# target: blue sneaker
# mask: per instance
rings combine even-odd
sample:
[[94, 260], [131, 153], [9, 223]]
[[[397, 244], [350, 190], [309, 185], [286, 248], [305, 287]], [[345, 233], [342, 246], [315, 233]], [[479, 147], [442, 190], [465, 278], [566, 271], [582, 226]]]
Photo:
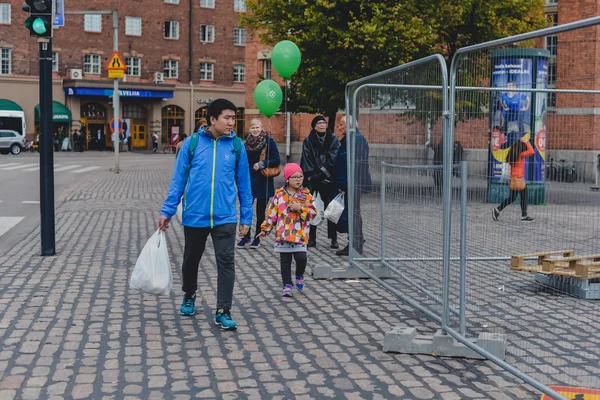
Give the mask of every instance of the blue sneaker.
[[251, 240], [248, 238], [243, 237], [237, 244], [236, 247], [239, 248], [245, 248], [246, 244], [250, 243]]
[[221, 329], [226, 330], [233, 330], [237, 329], [237, 325], [235, 321], [233, 320], [232, 319], [229, 312], [224, 312], [224, 310], [219, 310], [216, 315], [215, 318], [215, 324], [219, 326]]
[[195, 294], [191, 297], [186, 294], [185, 293], [183, 300], [180, 310], [180, 314], [183, 315], [190, 316], [194, 314], [195, 312], [195, 306], [196, 296]]
[[261, 244], [260, 239], [256, 238], [251, 242], [250, 249], [257, 249], [261, 247]]
[[292, 289], [292, 285], [290, 284], [286, 284], [283, 289], [282, 294], [282, 296], [287, 297], [291, 297], [293, 296]]
[[302, 291], [304, 286], [304, 276], [296, 276], [296, 287], [298, 291]]

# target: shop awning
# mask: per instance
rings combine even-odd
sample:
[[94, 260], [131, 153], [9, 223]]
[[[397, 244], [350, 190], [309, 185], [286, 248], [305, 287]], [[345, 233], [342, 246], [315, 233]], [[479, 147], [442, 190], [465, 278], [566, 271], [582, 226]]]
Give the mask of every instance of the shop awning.
[[[53, 101], [53, 122], [58, 123], [71, 123], [71, 119], [72, 119], [70, 110], [65, 106], [57, 101]], [[35, 118], [35, 122], [38, 123], [40, 118], [40, 108], [39, 104], [34, 107]]]
[[10, 100], [6, 99], [0, 99], [0, 110], [7, 111], [23, 111], [23, 109], [16, 103]]

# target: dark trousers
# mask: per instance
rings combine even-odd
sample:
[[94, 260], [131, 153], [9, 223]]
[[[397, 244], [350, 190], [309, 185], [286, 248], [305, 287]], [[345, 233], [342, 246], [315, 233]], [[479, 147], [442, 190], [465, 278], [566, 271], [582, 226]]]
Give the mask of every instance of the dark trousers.
[[233, 223], [216, 226], [212, 228], [202, 228], [184, 227], [185, 242], [184, 259], [182, 269], [182, 290], [189, 295], [193, 295], [197, 289], [197, 281], [199, 264], [205, 249], [206, 241], [210, 233], [212, 238], [215, 254], [218, 274], [217, 283], [217, 310], [223, 309], [227, 311], [231, 309], [235, 277], [234, 249], [236, 236], [236, 224]]
[[[256, 228], [254, 237], [261, 232], [261, 226], [265, 219], [267, 202], [270, 199], [261, 199], [257, 198], [256, 201]], [[251, 237], [251, 230], [250, 228], [245, 237], [249, 240]]]
[[[311, 193], [314, 197], [318, 191], [324, 204], [324, 209], [326, 209], [329, 204], [337, 195], [337, 193], [334, 188], [333, 185], [329, 184], [326, 185], [322, 184], [312, 189], [311, 188]], [[336, 224], [328, 220], [327, 219], [328, 234], [328, 238], [333, 241], [337, 241], [337, 235]], [[309, 241], [316, 242], [317, 228], [316, 226], [310, 225]]]
[[[353, 229], [354, 227], [353, 247], [358, 253], [362, 254], [363, 250], [364, 239], [363, 232], [363, 223], [361, 213], [360, 202], [361, 204], [360, 197], [361, 199], [360, 189], [354, 191], [354, 212], [353, 214], [354, 218], [354, 222]], [[348, 193], [346, 193], [345, 199], [346, 207], [348, 207]]]
[[294, 252], [292, 253], [280, 253], [281, 273], [283, 285], [292, 285], [292, 277], [291, 272], [292, 256], [295, 260], [296, 264], [296, 276], [303, 276], [306, 268], [307, 262], [307, 252]]
[[516, 191], [510, 190], [510, 196], [503, 201], [498, 207], [498, 211], [502, 211], [506, 207], [516, 200], [517, 196], [521, 195], [520, 196], [522, 216], [524, 217], [527, 216], [528, 194], [526, 186], [525, 189], [521, 191]]

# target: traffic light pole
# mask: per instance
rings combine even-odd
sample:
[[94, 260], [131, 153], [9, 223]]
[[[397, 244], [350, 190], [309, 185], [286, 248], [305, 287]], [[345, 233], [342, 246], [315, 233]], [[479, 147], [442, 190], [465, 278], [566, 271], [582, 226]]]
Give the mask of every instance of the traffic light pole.
[[52, 120], [53, 116], [52, 109], [52, 40], [48, 38], [38, 38], [39, 48], [39, 77], [40, 99], [40, 123], [39, 140], [40, 162], [40, 201], [41, 223], [41, 256], [55, 256], [55, 209], [54, 196], [53, 139]]

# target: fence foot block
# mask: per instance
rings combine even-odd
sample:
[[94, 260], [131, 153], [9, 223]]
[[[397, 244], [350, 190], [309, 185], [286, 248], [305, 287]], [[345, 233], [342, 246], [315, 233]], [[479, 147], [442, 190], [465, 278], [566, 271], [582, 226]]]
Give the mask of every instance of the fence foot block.
[[[396, 327], [386, 333], [384, 338], [383, 351], [407, 354], [427, 354], [436, 356], [480, 359], [484, 359], [484, 357], [457, 341], [452, 336], [444, 334], [440, 329], [433, 335], [418, 335], [415, 328], [406, 328]], [[506, 354], [506, 344], [507, 340], [506, 335], [494, 333], [481, 333], [477, 339], [472, 339], [471, 342], [478, 345], [500, 359], [504, 359]]]
[[[369, 278], [369, 276], [364, 273], [359, 269], [352, 265], [341, 267], [333, 267], [327, 264], [317, 264], [311, 268], [311, 274], [314, 279], [348, 279]], [[387, 268], [378, 264], [369, 264], [367, 267], [373, 275], [379, 278], [390, 278], [393, 276]]]

